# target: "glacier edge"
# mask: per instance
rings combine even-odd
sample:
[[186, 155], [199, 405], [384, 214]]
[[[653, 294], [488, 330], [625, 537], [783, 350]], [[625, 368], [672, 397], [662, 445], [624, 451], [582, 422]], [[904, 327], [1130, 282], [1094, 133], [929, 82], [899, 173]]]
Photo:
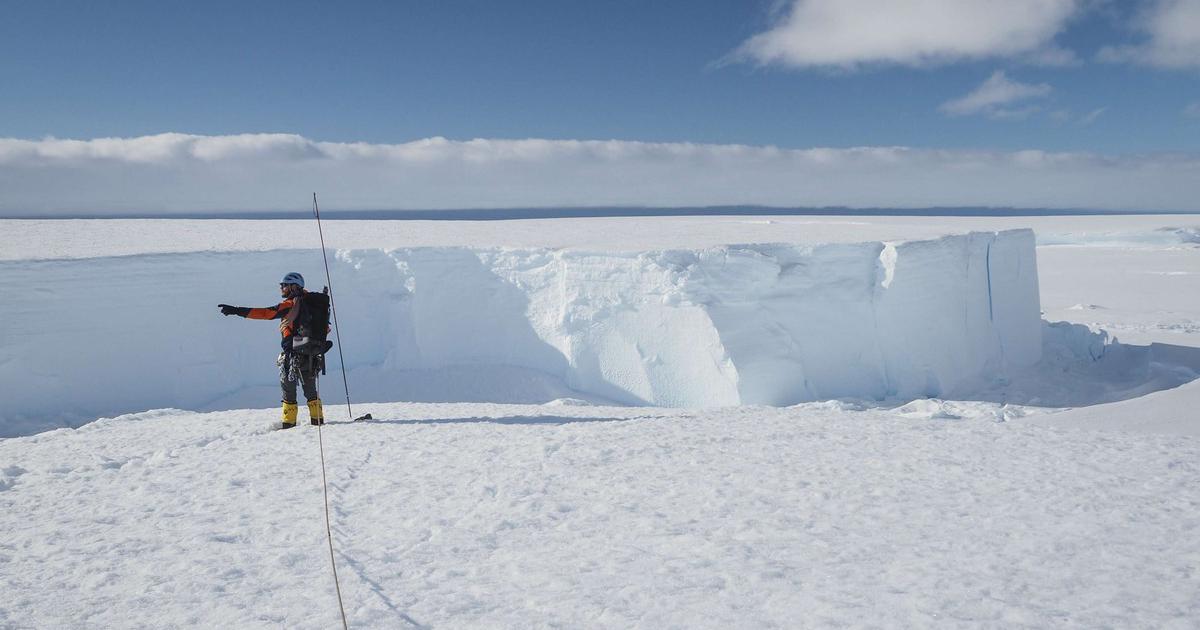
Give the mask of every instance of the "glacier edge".
[[[1033, 230], [1021, 229], [890, 243], [758, 244], [634, 252], [583, 251], [574, 249], [429, 247], [338, 251], [331, 264], [352, 394], [359, 400], [397, 400], [395, 392], [420, 397], [402, 382], [441, 372], [472, 371], [474, 393], [460, 398], [532, 403], [568, 389], [608, 401], [672, 407], [703, 407], [745, 404], [787, 405], [820, 399], [950, 396], [1039, 361], [1042, 343]], [[258, 306], [274, 303], [276, 278], [285, 271], [305, 271], [311, 289], [321, 290], [318, 250], [280, 250], [253, 252], [206, 252], [49, 261], [2, 261], [0, 289], [12, 297], [0, 309], [7, 326], [0, 347], [10, 360], [0, 363], [0, 379], [13, 385], [2, 425], [33, 417], [86, 418], [158, 407], [206, 409], [274, 402], [276, 335], [273, 325], [220, 316], [212, 306], [219, 302]], [[430, 398], [456, 399], [455, 383], [447, 382]], [[559, 389], [530, 382], [543, 377], [561, 384]], [[327, 376], [324, 387], [340, 390], [340, 383]], [[514, 391], [514, 382], [529, 384], [528, 391]]]

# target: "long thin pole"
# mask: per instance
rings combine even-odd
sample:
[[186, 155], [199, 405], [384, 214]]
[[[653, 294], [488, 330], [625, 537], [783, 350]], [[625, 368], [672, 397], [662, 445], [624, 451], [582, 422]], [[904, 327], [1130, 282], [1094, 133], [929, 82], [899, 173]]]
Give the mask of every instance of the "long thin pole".
[[[336, 569], [336, 563], [332, 538], [326, 469], [323, 444], [322, 425], [317, 425], [321, 468], [325, 518], [328, 546], [343, 630], [348, 630], [348, 624], [338, 577]], [[333, 305], [333, 291], [320, 221], [316, 195], [314, 191], [313, 198], [314, 214], [317, 221], [329, 289], [329, 297], [334, 321], [335, 331], [337, 330], [336, 309]], [[339, 333], [337, 337], [339, 354], [339, 360], [341, 361], [348, 408], [351, 420], [353, 420], [348, 389]]]
[[337, 322], [336, 307], [334, 299], [334, 294], [325, 247], [319, 214], [316, 192], [313, 192], [313, 207], [319, 232], [322, 252], [329, 290], [329, 295], [341, 368], [343, 376], [344, 388], [349, 417], [350, 421], [354, 420], [348, 388], [348, 382], [346, 374], [345, 365], [340, 337], [340, 330]]

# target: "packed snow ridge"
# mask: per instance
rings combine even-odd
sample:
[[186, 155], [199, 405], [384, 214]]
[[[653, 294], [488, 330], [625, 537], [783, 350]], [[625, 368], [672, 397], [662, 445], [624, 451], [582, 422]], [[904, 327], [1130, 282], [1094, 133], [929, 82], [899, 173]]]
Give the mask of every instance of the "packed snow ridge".
[[[631, 404], [688, 407], [752, 404], [783, 405], [836, 398], [951, 397], [1038, 362], [1042, 345], [1034, 233], [1024, 229], [945, 236], [933, 240], [820, 245], [762, 244], [635, 252], [445, 247], [340, 250], [330, 262], [346, 363], [355, 400], [482, 400], [535, 403], [566, 396]], [[261, 307], [277, 302], [276, 281], [286, 271], [302, 271], [316, 291], [323, 285], [319, 250], [279, 250], [261, 252], [189, 253], [1, 263], [0, 290], [4, 290], [1, 379], [6, 385], [6, 434], [39, 418], [72, 425], [101, 415], [160, 407], [211, 409], [267, 405], [273, 398], [277, 336], [273, 324], [219, 316], [217, 302]], [[329, 401], [342, 398], [336, 350], [323, 383]]]

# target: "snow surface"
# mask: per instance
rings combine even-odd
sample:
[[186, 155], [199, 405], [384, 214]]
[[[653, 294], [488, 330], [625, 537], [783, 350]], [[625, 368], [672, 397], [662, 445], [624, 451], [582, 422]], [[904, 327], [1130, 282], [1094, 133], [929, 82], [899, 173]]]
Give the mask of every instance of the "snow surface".
[[[324, 432], [341, 585], [351, 628], [525, 628], [1064, 627], [1191, 627], [1200, 614], [1200, 444], [1186, 437], [1056, 430], [1026, 423], [998, 422], [1000, 406], [975, 404], [972, 418], [921, 405], [894, 412], [830, 403], [692, 411], [638, 408], [412, 403], [356, 406], [379, 422], [328, 426]], [[168, 409], [103, 420], [80, 428], [0, 441], [3, 481], [0, 495], [1, 626], [17, 628], [147, 627], [329, 628], [340, 626], [325, 541], [315, 429], [265, 432], [275, 409], [199, 414]]]
[[[336, 555], [351, 628], [662, 627], [1196, 627], [1200, 602], [1200, 245], [1194, 240], [1200, 218], [1174, 216], [975, 219], [720, 218], [472, 223], [425, 228], [412, 221], [326, 228], [346, 251], [337, 268], [372, 259], [355, 273], [379, 278], [397, 298], [405, 293], [399, 262], [427, 270], [445, 265], [410, 253], [502, 258], [541, 249], [569, 258], [596, 254], [635, 261], [641, 250], [686, 251], [785, 241], [789, 248], [853, 252], [858, 242], [932, 239], [943, 233], [1034, 228], [1038, 234], [1039, 360], [963, 389], [961, 395], [687, 409], [601, 404], [532, 368], [450, 364], [392, 381], [379, 362], [350, 374], [355, 400], [453, 400], [546, 402], [538, 405], [392, 402], [354, 405], [379, 420], [325, 429]], [[272, 325], [215, 316], [215, 302], [269, 294], [284, 264], [316, 276], [309, 235], [282, 222], [261, 222], [255, 235], [234, 232], [241, 222], [0, 222], [0, 282], [9, 310], [14, 296], [40, 305], [24, 330], [0, 325], [0, 370], [22, 363], [30, 370], [5, 372], [5, 400], [55, 386], [79, 353], [124, 344], [191, 356], [187, 370], [141, 366], [115, 354], [77, 374], [64, 402], [143, 380], [160, 384], [186, 408], [255, 407], [207, 413], [162, 409], [102, 419], [80, 427], [0, 440], [0, 628], [329, 627], [340, 626], [325, 541], [315, 430], [268, 431], [278, 414], [275, 385], [235, 388], [248, 374], [274, 379]], [[352, 310], [353, 291], [338, 288], [344, 332], [384, 339]], [[230, 351], [215, 352], [209, 331], [188, 328], [194, 314], [244, 340]], [[886, 265], [874, 282], [899, 296], [920, 277]], [[331, 419], [347, 418], [338, 377], [323, 380]], [[457, 301], [452, 289], [465, 270], [457, 266], [452, 277], [431, 277], [443, 296], [429, 311]], [[491, 284], [476, 311], [510, 307], [515, 296]], [[196, 389], [224, 378], [234, 389], [206, 402]], [[954, 319], [927, 303], [931, 335]], [[63, 421], [57, 415], [28, 418], [25, 433]], [[98, 330], [85, 318], [95, 308], [112, 329]], [[67, 348], [54, 333], [94, 344]], [[530, 273], [510, 258], [509, 279]], [[519, 329], [497, 322], [489, 332], [510, 334]]]
[[[1200, 215], [1102, 215], [1098, 216], [989, 217], [720, 216], [620, 217], [478, 221], [323, 220], [324, 238], [330, 249], [389, 249], [405, 247], [533, 248], [629, 251], [706, 248], [736, 243], [772, 243], [815, 244], [934, 239], [948, 234], [1034, 228], [1041, 245], [1067, 245], [1097, 247], [1157, 247], [1195, 244], [1200, 238]], [[0, 220], [0, 260], [36, 260], [141, 255], [159, 253], [258, 251], [285, 249], [310, 249], [318, 246], [314, 220], [146, 219]]]

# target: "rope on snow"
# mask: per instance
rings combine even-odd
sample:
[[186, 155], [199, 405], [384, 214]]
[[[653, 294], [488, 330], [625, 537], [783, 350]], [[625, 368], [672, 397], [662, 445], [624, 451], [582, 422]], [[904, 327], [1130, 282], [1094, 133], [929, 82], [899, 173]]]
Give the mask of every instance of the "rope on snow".
[[[344, 630], [348, 630], [348, 624], [337, 572], [332, 536], [327, 477], [323, 443], [322, 423], [317, 425], [324, 503], [325, 521], [329, 553], [338, 603]], [[333, 305], [333, 291], [320, 221], [316, 193], [313, 192], [313, 207], [318, 227], [329, 289], [329, 294], [335, 330], [337, 330], [336, 309]], [[347, 405], [351, 420], [353, 420], [345, 372], [344, 360], [342, 360], [342, 369], [347, 401]], [[337, 336], [338, 341], [339, 359], [342, 359], [340, 332]], [[314, 387], [318, 376], [314, 373]]]

